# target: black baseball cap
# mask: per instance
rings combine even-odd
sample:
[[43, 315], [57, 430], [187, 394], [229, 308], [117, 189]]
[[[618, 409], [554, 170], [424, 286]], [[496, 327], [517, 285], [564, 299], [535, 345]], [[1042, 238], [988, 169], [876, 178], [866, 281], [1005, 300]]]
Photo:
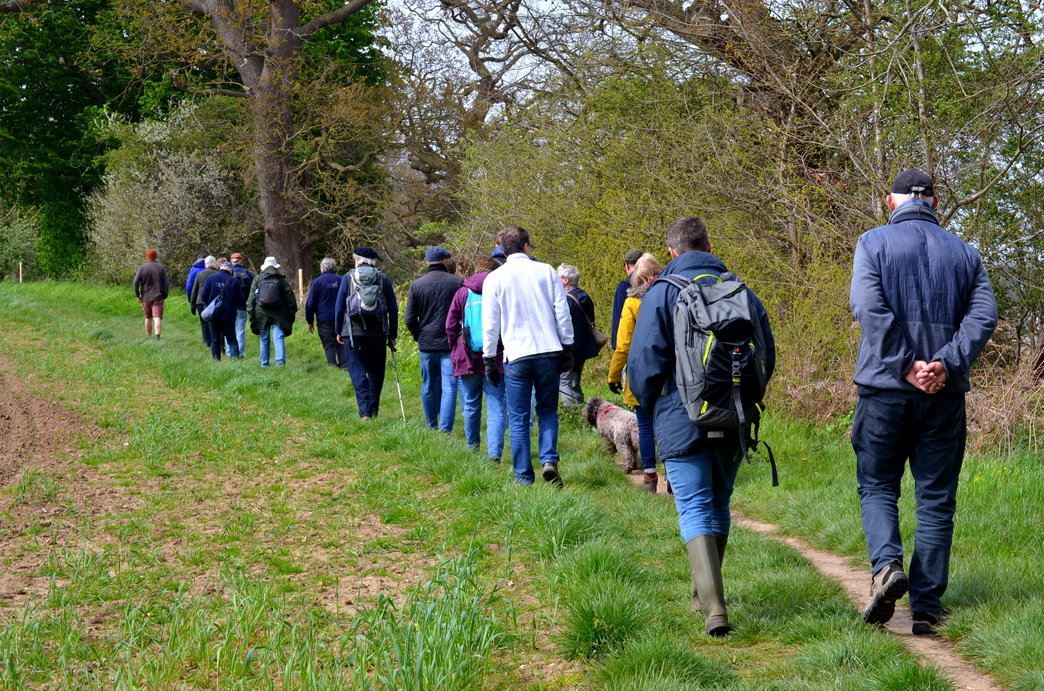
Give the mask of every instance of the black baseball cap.
[[922, 194], [928, 196], [934, 196], [934, 182], [930, 176], [918, 169], [910, 169], [898, 175], [895, 179], [890, 193], [897, 194]]

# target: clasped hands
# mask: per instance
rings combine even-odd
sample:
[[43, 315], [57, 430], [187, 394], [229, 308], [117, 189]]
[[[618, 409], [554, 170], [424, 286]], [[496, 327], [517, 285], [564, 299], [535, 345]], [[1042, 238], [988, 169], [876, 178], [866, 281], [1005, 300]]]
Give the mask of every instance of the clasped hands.
[[929, 394], [937, 393], [946, 385], [947, 375], [943, 364], [938, 361], [930, 362], [916, 360], [904, 378], [913, 386]]

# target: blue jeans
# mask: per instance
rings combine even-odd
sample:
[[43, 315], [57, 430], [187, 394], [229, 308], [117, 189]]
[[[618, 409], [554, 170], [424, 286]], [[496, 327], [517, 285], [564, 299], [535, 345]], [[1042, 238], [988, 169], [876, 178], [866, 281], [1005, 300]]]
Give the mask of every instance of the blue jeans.
[[531, 484], [535, 477], [531, 456], [530, 433], [532, 427], [531, 412], [531, 397], [535, 397], [535, 409], [538, 425], [540, 463], [558, 463], [560, 459], [557, 448], [559, 426], [558, 405], [559, 375], [558, 370], [559, 355], [542, 356], [506, 363], [504, 382], [506, 394], [513, 466], [517, 482]]
[[439, 352], [419, 352], [422, 380], [422, 405], [427, 425], [447, 433], [452, 432], [456, 410], [457, 388], [458, 384], [457, 379], [453, 374], [453, 368], [449, 351]]
[[899, 530], [898, 501], [907, 458], [915, 484], [917, 526], [909, 571], [910, 608], [914, 611], [937, 612], [941, 609], [941, 598], [947, 587], [959, 474], [962, 466], [966, 439], [965, 403], [963, 394], [949, 395], [899, 391], [882, 391], [876, 394], [860, 396], [855, 413], [851, 438], [857, 457], [857, 480], [868, 552], [874, 575], [891, 562], [903, 563], [903, 550]]
[[225, 342], [226, 346], [225, 350], [228, 357], [243, 357], [245, 354], [245, 339], [247, 316], [247, 312], [245, 308], [241, 309], [237, 309], [236, 317], [234, 325], [234, 339], [236, 343], [238, 355], [233, 355], [233, 334], [229, 333], [225, 335]]
[[655, 435], [653, 421], [653, 416], [647, 413], [639, 406], [635, 406], [634, 410], [637, 420], [639, 440], [639, 450], [642, 462], [643, 470], [654, 470], [656, 466]]
[[504, 434], [506, 430], [505, 387], [503, 381], [498, 388], [489, 383], [483, 374], [472, 374], [459, 377], [462, 402], [465, 437], [469, 446], [478, 448], [480, 436], [482, 397], [485, 392], [487, 409], [487, 445], [489, 457], [499, 460], [503, 452]]
[[705, 447], [695, 453], [679, 457], [663, 459], [667, 479], [673, 489], [683, 543], [701, 535], [728, 535], [730, 531], [730, 502], [742, 457], [737, 444], [721, 444]]
[[284, 365], [286, 360], [285, 355], [284, 331], [276, 324], [272, 324], [269, 329], [262, 329], [260, 333], [260, 357], [261, 367], [265, 367], [269, 366], [270, 342], [274, 342], [275, 357], [277, 365]]

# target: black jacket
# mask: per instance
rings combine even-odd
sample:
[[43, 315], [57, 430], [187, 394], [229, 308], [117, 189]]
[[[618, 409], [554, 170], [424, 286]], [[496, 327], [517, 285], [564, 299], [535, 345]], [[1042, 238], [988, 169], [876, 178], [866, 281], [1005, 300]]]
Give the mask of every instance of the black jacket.
[[571, 287], [566, 292], [574, 335], [573, 351], [575, 360], [579, 362], [593, 358], [598, 355], [598, 349], [591, 326], [594, 322], [595, 310], [593, 302], [589, 295], [579, 287]]
[[448, 272], [447, 268], [441, 264], [433, 264], [428, 266], [427, 274], [413, 282], [409, 290], [405, 316], [405, 324], [421, 352], [446, 352], [450, 351], [445, 324], [447, 315], [454, 296], [463, 283], [463, 279]]

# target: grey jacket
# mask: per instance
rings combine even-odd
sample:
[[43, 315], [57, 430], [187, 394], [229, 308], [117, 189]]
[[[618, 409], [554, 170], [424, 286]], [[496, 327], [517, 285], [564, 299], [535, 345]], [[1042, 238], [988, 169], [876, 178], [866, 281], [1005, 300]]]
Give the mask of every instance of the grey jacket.
[[889, 223], [861, 235], [855, 253], [849, 305], [862, 331], [854, 380], [863, 395], [880, 389], [918, 391], [904, 379], [915, 360], [943, 362], [948, 380], [941, 393], [960, 393], [970, 391], [969, 369], [995, 330], [998, 314], [992, 287], [977, 250], [940, 227], [931, 206], [913, 200], [894, 210]]

